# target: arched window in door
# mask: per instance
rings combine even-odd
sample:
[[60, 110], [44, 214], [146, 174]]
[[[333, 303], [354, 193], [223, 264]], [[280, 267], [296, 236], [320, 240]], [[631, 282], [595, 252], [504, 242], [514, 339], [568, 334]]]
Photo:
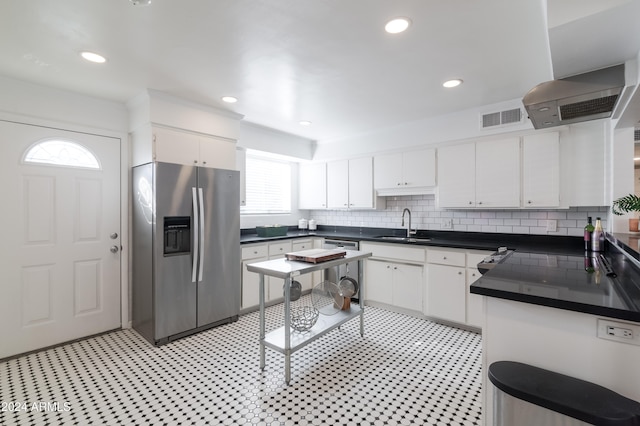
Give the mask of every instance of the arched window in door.
[[56, 139], [48, 139], [36, 143], [27, 150], [23, 158], [23, 163], [35, 163], [56, 166], [72, 167], [94, 169], [101, 169], [100, 164], [96, 156], [87, 148], [73, 141]]

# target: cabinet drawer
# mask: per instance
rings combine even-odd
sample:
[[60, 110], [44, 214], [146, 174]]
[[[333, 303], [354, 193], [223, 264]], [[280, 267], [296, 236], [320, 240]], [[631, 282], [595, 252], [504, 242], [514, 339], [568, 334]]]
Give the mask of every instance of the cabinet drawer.
[[246, 260], [261, 257], [266, 257], [268, 253], [268, 249], [266, 244], [260, 244], [262, 245], [243, 246], [241, 249], [241, 256], [242, 260]]
[[455, 266], [465, 267], [466, 265], [465, 258], [466, 260], [466, 255], [464, 251], [449, 250], [437, 249], [427, 249], [427, 262], [430, 263]]
[[488, 256], [493, 252], [489, 251], [467, 251], [467, 261], [466, 266], [470, 268], [476, 268], [478, 263], [479, 263], [486, 257]]
[[366, 244], [361, 244], [360, 251], [371, 251], [373, 257], [381, 258], [394, 259], [405, 262], [425, 263], [425, 248], [405, 247], [399, 244]]
[[293, 251], [297, 251], [308, 250], [313, 248], [313, 244], [312, 240], [308, 239], [303, 239], [305, 240], [296, 240], [292, 243], [292, 247]]
[[271, 243], [270, 242], [269, 247], [268, 251], [270, 257], [271, 256], [283, 255], [288, 252], [291, 251], [291, 241], [287, 241], [285, 242], [275, 243]]

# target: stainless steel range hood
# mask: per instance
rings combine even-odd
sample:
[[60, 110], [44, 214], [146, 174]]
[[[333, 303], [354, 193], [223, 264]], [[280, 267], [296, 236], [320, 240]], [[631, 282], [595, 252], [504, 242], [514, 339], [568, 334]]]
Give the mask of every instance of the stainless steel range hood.
[[625, 71], [624, 64], [539, 84], [528, 92], [522, 100], [535, 129], [540, 129], [579, 122], [610, 117], [618, 101], [625, 84]]

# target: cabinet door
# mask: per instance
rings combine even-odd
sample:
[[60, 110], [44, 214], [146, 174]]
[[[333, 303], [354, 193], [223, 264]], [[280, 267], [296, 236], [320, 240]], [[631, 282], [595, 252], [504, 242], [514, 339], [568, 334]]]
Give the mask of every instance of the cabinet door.
[[374, 157], [374, 188], [377, 189], [395, 188], [403, 185], [403, 177], [402, 173], [403, 165], [403, 154], [399, 153], [397, 154], [380, 155]]
[[326, 163], [313, 163], [307, 164], [301, 163], [299, 166], [299, 180], [298, 184], [299, 200], [299, 209], [327, 209], [327, 167]]
[[344, 209], [348, 208], [349, 200], [349, 160], [343, 160], [327, 163], [327, 202], [328, 208], [335, 209]]
[[[283, 298], [283, 291], [284, 279], [269, 276], [264, 278], [268, 281], [268, 291], [266, 301], [271, 301]], [[269, 243], [269, 260], [283, 258], [286, 253], [291, 251], [292, 245], [291, 240], [274, 243]]]
[[[242, 262], [242, 286], [241, 309], [245, 309], [258, 306], [259, 304], [259, 274], [253, 272], [249, 272], [245, 266], [249, 263], [253, 263], [268, 260], [265, 256], [264, 258], [257, 258]], [[267, 291], [267, 287], [265, 287], [265, 291]], [[265, 278], [265, 284], [266, 282], [266, 277]]]
[[[300, 275], [295, 278], [301, 285], [303, 291], [312, 289], [314, 274], [319, 271], [315, 271], [317, 272], [304, 274]], [[312, 240], [295, 241], [295, 239], [292, 244], [292, 249], [294, 252], [312, 249], [313, 248], [313, 244]]]
[[187, 165], [198, 165], [199, 157], [199, 138], [197, 135], [159, 127], [153, 128], [153, 157], [155, 161]]
[[392, 288], [392, 263], [370, 260], [369, 260], [365, 262], [366, 273], [364, 290], [365, 300], [378, 302], [393, 305]]
[[393, 276], [392, 285], [392, 304], [395, 306], [420, 312], [423, 310], [422, 299], [423, 277], [423, 267], [415, 265], [391, 264]]
[[427, 285], [428, 290], [427, 303], [428, 309], [426, 315], [435, 317], [460, 323], [465, 323], [466, 309], [466, 279], [465, 268], [450, 266], [429, 264], [427, 268], [428, 270]]
[[233, 170], [236, 168], [236, 145], [235, 141], [211, 136], [199, 136], [200, 146], [200, 161], [199, 165], [206, 167]]
[[372, 157], [364, 158], [349, 160], [348, 173], [349, 179], [348, 192], [349, 208], [374, 208], [373, 179], [373, 161]]
[[520, 143], [518, 137], [493, 141], [476, 143], [476, 207], [481, 208], [514, 207], [520, 207]]
[[435, 149], [426, 149], [418, 151], [408, 152], [403, 154], [403, 160], [402, 169], [403, 175], [402, 182], [405, 187], [431, 187], [436, 185], [436, 158]]
[[480, 328], [481, 328], [483, 320], [483, 313], [482, 296], [475, 294], [469, 292], [469, 286], [482, 276], [477, 269], [469, 267], [466, 272], [467, 302], [467, 313], [466, 324]]
[[475, 207], [475, 144], [470, 143], [439, 148], [437, 152], [438, 158], [438, 203], [439, 207], [452, 208], [456, 207], [461, 208]]
[[559, 134], [555, 132], [544, 133], [524, 136], [523, 141], [523, 187], [522, 207], [556, 207], [560, 206], [559, 151]]

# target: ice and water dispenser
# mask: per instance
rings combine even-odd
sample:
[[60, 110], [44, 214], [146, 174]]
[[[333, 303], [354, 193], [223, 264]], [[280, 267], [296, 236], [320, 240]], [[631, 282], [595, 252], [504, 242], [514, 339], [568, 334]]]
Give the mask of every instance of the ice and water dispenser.
[[182, 255], [191, 253], [191, 216], [168, 216], [164, 218], [164, 248], [163, 252], [165, 256]]

